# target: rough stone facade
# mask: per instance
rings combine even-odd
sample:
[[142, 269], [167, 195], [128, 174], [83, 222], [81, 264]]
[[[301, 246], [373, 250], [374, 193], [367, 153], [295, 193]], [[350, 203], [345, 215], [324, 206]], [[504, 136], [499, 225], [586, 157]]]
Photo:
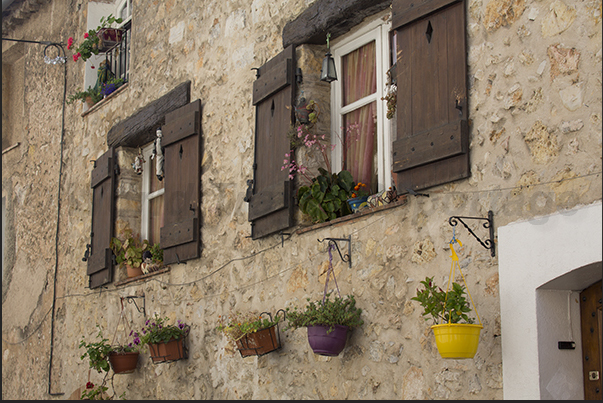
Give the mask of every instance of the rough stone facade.
[[[147, 318], [156, 313], [191, 324], [188, 360], [153, 365], [147, 353], [142, 354], [136, 373], [114, 376], [114, 390], [129, 399], [498, 399], [503, 397], [501, 338], [497, 260], [461, 227], [455, 235], [463, 241], [459, 261], [483, 324], [478, 352], [473, 360], [444, 360], [440, 358], [429, 326], [412, 297], [426, 275], [445, 285], [450, 266], [451, 216], [485, 217], [492, 209], [495, 227], [601, 201], [602, 71], [601, 0], [466, 0], [471, 178], [428, 189], [429, 197], [408, 196], [406, 203], [346, 221], [301, 231], [302, 223], [282, 242], [278, 234], [251, 241], [245, 194], [252, 171], [254, 144], [253, 70], [282, 50], [282, 28], [311, 4], [312, 0], [252, 1], [133, 0], [131, 79], [126, 89], [85, 115], [80, 103], [65, 106], [62, 131], [64, 66], [44, 64], [41, 45], [3, 41], [2, 175], [3, 219], [2, 352], [2, 399], [66, 399], [90, 380], [96, 383], [102, 378], [80, 359], [80, 340], [95, 338], [98, 323], [105, 336], [112, 336], [120, 314], [120, 296], [144, 295]], [[187, 80], [191, 81], [191, 100], [200, 99], [203, 105], [202, 218], [202, 256], [143, 281], [93, 291], [87, 288], [86, 264], [82, 260], [90, 235], [92, 162], [107, 150], [107, 132], [117, 123]], [[352, 268], [335, 257], [333, 261], [341, 294], [354, 294], [363, 312], [364, 326], [354, 330], [342, 355], [331, 358], [312, 354], [304, 329], [281, 331], [282, 349], [264, 356], [243, 358], [215, 328], [218, 317], [235, 310], [275, 311], [322, 296], [328, 259], [325, 238], [351, 236]], [[16, 1], [11, 19], [3, 18], [3, 37], [62, 42], [85, 29], [88, 0], [64, 1]], [[324, 47], [312, 45], [297, 48], [308, 92], [318, 80]], [[83, 65], [73, 62], [67, 50], [67, 96], [83, 84]], [[124, 313], [134, 329], [142, 326], [146, 318], [128, 303]], [[471, 227], [481, 236], [483, 229], [476, 224]], [[37, 12], [24, 12], [35, 3]]]

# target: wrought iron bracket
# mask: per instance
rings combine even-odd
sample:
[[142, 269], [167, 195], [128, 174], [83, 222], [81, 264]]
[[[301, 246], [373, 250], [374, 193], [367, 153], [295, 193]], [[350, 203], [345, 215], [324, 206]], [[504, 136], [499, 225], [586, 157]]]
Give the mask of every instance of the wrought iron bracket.
[[[352, 266], [351, 251], [351, 235], [349, 235], [348, 238], [325, 238], [322, 240], [318, 239], [318, 241], [322, 243], [326, 240], [329, 241], [329, 245], [333, 244], [336, 248], [339, 255], [343, 262], [348, 262], [349, 264], [349, 268], [353, 267]], [[337, 243], [337, 241], [343, 241], [348, 242], [348, 253], [344, 255], [342, 255], [342, 254]]]
[[[143, 315], [146, 319], [146, 311], [145, 307], [146, 305], [145, 301], [145, 296], [144, 294], [141, 296], [130, 296], [122, 297], [121, 296], [122, 302], [125, 298], [129, 304], [134, 303], [135, 306], [138, 312], [143, 314]], [[142, 298], [142, 311], [140, 308], [136, 302], [137, 301], [134, 300], [138, 298]]]
[[289, 233], [284, 233], [281, 231], [280, 230], [279, 234], [281, 238], [281, 247], [284, 247], [284, 237], [285, 235], [289, 236], [293, 234]]
[[[494, 231], [493, 220], [493, 212], [490, 210], [487, 218], [477, 217], [471, 217], [451, 216], [449, 219], [449, 224], [454, 227], [460, 222], [479, 242], [485, 248], [490, 250], [492, 258], [495, 256]], [[462, 219], [469, 219], [484, 220], [487, 222], [483, 223], [483, 227], [489, 229], [489, 239], [482, 241], [469, 227]]]

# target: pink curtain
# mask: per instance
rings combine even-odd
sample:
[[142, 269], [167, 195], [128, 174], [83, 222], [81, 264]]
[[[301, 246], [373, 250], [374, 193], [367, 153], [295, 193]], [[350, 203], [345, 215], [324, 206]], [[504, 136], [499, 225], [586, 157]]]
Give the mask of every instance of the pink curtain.
[[[344, 140], [343, 152], [344, 166], [352, 175], [355, 181], [365, 183], [373, 192], [377, 191], [376, 170], [377, 166], [375, 162], [376, 152], [376, 102], [372, 102], [343, 116]], [[342, 59], [342, 80], [343, 106], [347, 105], [376, 92], [376, 61], [375, 42], [373, 41], [346, 55]]]

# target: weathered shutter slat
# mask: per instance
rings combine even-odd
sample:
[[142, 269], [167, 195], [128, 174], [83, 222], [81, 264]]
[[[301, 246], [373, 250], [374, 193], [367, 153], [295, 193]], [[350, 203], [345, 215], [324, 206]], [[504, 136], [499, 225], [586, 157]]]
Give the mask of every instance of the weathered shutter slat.
[[114, 228], [115, 166], [114, 148], [110, 149], [95, 161], [95, 166], [91, 174], [91, 187], [93, 191], [92, 221], [91, 228], [90, 255], [87, 260], [87, 273], [89, 277], [89, 288], [95, 288], [111, 282], [113, 278], [113, 272], [112, 253], [109, 247]]
[[393, 25], [397, 30], [397, 103], [396, 139], [393, 143], [393, 170], [396, 174], [398, 192], [422, 189], [470, 176], [468, 141], [469, 131], [467, 120], [467, 94], [464, 1], [434, 0], [423, 0], [416, 2], [394, 0], [392, 6], [395, 17]]
[[164, 153], [164, 225], [160, 230], [160, 244], [164, 251], [164, 264], [182, 262], [200, 257], [201, 237], [199, 221], [200, 213], [201, 189], [201, 158], [202, 154], [201, 131], [201, 103], [199, 99], [166, 115], [165, 120], [165, 125], [162, 129], [164, 136], [163, 144], [165, 148]]
[[288, 170], [280, 170], [285, 153], [290, 152], [290, 142], [287, 134], [294, 119], [294, 105], [295, 83], [294, 77], [295, 67], [295, 48], [291, 45], [258, 69], [258, 78], [254, 84], [253, 102], [256, 106], [256, 119], [253, 192], [250, 198], [248, 219], [252, 222], [252, 240], [289, 228], [293, 223], [293, 202]]

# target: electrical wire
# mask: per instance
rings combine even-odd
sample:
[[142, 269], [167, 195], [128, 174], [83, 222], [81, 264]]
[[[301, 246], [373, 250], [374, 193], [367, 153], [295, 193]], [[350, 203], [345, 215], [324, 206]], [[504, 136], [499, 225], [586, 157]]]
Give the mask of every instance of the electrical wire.
[[[172, 283], [163, 281], [153, 277], [140, 280], [144, 283], [154, 281], [167, 286], [183, 286], [195, 284], [213, 276], [221, 271], [233, 262], [246, 260], [262, 254], [279, 246], [283, 243], [280, 241], [273, 245], [252, 254], [237, 258], [233, 258], [224, 263], [220, 267], [204, 276], [195, 280], [181, 283]], [[601, 174], [601, 172], [597, 172], [575, 177], [529, 185], [478, 191], [456, 192], [434, 192], [432, 195], [475, 193], [489, 192], [527, 188], [535, 186], [562, 182]], [[299, 262], [292, 267], [287, 268], [263, 279], [232, 289], [200, 298], [200, 300], [204, 300], [239, 291], [264, 283], [295, 269], [300, 264]], [[140, 286], [139, 282], [135, 284], [125, 285], [119, 288], [111, 289], [104, 287], [98, 292], [93, 292], [81, 294], [69, 294], [55, 298], [57, 300], [74, 297], [81, 297], [98, 296], [104, 292], [107, 293], [118, 292], [131, 287]], [[385, 220], [389, 217], [391, 213], [382, 216], [351, 232], [351, 235], [364, 231], [368, 227]], [[39, 328], [51, 310], [49, 310], [44, 317], [39, 325], [26, 337], [18, 342], [10, 342], [2, 338], [5, 343], [13, 345], [21, 344], [31, 337]], [[309, 262], [319, 254], [310, 256], [300, 263]], [[288, 241], [292, 238], [292, 234], [282, 240]], [[298, 225], [297, 228], [302, 227]]]

